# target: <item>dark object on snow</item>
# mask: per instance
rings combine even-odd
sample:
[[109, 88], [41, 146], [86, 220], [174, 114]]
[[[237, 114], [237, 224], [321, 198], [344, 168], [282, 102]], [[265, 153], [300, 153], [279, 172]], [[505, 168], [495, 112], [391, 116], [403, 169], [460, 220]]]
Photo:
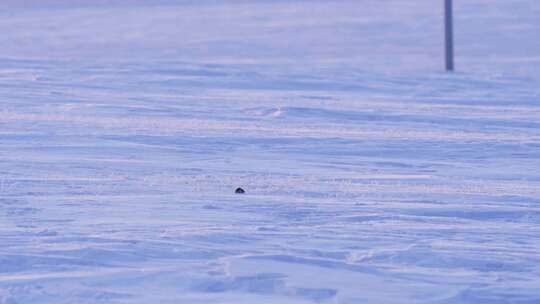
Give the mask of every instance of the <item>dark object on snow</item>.
[[241, 188], [237, 188], [235, 191], [236, 194], [244, 194], [245, 192], [246, 191]]

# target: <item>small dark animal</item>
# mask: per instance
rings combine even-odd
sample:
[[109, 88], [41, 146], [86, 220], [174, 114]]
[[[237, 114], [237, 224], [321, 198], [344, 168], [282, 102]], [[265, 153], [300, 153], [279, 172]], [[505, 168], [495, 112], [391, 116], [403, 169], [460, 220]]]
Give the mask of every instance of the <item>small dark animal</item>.
[[236, 194], [244, 194], [245, 192], [245, 190], [241, 188], [237, 188], [235, 191]]

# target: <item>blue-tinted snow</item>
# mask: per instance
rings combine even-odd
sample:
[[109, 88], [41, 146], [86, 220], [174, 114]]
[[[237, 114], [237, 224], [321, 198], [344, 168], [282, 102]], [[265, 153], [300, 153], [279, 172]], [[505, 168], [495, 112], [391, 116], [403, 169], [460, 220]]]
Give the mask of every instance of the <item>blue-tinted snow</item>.
[[[441, 1], [176, 1], [4, 0], [0, 7], [0, 303], [540, 303], [540, 38], [540, 6], [534, 0], [456, 1], [456, 74], [443, 74]], [[248, 191], [243, 195], [232, 194], [239, 185]]]

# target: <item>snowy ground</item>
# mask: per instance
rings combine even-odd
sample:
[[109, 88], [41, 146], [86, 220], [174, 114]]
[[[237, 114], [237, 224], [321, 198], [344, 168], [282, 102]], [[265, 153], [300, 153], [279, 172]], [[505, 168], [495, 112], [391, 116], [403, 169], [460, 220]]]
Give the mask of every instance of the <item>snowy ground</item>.
[[[442, 73], [441, 1], [278, 1], [152, 1], [118, 1], [4, 0], [0, 6], [0, 260], [0, 304], [33, 303], [540, 303], [540, 20], [537, 0], [465, 0], [456, 2], [457, 74]], [[234, 195], [237, 186], [245, 187], [246, 195]]]

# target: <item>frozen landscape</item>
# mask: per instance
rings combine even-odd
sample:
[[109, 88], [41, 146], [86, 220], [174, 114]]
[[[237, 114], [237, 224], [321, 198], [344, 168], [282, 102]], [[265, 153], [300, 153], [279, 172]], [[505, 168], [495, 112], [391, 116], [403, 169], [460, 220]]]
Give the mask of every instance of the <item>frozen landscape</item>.
[[[288, 1], [177, 1], [3, 0], [0, 5], [0, 285], [0, 304], [53, 303], [437, 303], [540, 303], [540, 4], [535, 0], [464, 0], [455, 2], [456, 73], [443, 73], [443, 1], [424, 0]], [[245, 195], [233, 194], [237, 186], [246, 189]]]

